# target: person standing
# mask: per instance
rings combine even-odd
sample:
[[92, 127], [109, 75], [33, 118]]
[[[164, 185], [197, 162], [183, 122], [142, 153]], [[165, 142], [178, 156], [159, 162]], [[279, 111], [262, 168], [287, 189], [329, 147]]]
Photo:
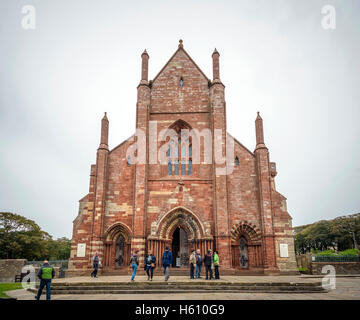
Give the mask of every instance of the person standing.
[[202, 263], [202, 259], [200, 251], [200, 249], [197, 249], [195, 257], [196, 257], [196, 264], [195, 275], [196, 273], [195, 277], [197, 278], [201, 278], [201, 271]]
[[130, 265], [133, 271], [131, 278], [131, 281], [135, 281], [135, 277], [139, 263], [139, 259], [138, 254], [139, 250], [135, 250], [135, 251], [131, 258], [130, 259]]
[[165, 281], [168, 281], [169, 277], [169, 272], [170, 266], [172, 263], [172, 254], [167, 245], [163, 254], [163, 260], [162, 258], [163, 264], [165, 279]]
[[[206, 270], [206, 280], [211, 280], [213, 278], [212, 274], [212, 270], [211, 268], [213, 261], [212, 251], [209, 249], [207, 253], [204, 257], [204, 263]], [[210, 277], [207, 276], [209, 275]]]
[[146, 258], [145, 259], [145, 270], [148, 276], [148, 280], [151, 280], [152, 282], [153, 276], [153, 271], [156, 266], [156, 258], [151, 251], [150, 251]]
[[97, 278], [97, 274], [99, 265], [99, 257], [97, 252], [96, 252], [93, 258], [93, 267], [94, 269], [91, 274], [91, 277], [93, 277]]
[[196, 252], [194, 249], [191, 254], [189, 259], [190, 265], [190, 279], [194, 279], [194, 272], [196, 264]]
[[44, 263], [40, 269], [38, 273], [38, 277], [40, 280], [40, 285], [36, 296], [35, 297], [36, 300], [39, 300], [41, 296], [43, 290], [46, 285], [46, 300], [50, 300], [51, 298], [51, 282], [55, 275], [55, 272], [53, 267], [49, 264], [48, 260], [45, 260]]
[[214, 264], [215, 278], [216, 279], [220, 279], [219, 272], [219, 260], [218, 251], [215, 251], [214, 254], [214, 261], [213, 259], [214, 263], [212, 264]]

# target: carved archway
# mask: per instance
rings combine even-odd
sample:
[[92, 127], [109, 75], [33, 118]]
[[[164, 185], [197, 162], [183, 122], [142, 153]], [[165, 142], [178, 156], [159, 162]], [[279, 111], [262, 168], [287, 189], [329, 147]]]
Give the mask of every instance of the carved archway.
[[161, 239], [170, 240], [177, 226], [181, 226], [186, 232], [189, 240], [195, 240], [203, 238], [205, 235], [204, 227], [199, 218], [191, 211], [182, 207], [178, 207], [171, 210], [166, 214], [161, 219], [157, 229], [156, 235]]
[[121, 222], [117, 222], [109, 227], [104, 234], [104, 267], [117, 268], [121, 267], [125, 267], [130, 257], [131, 239], [131, 231], [129, 227]]
[[213, 249], [213, 237], [211, 234], [210, 228], [206, 228], [197, 215], [190, 210], [183, 207], [177, 207], [172, 209], [165, 214], [161, 216], [158, 220], [153, 222], [151, 228], [151, 234], [148, 238], [147, 247], [147, 251], [151, 250], [161, 260], [163, 251], [167, 245], [170, 249], [172, 246], [173, 236], [177, 229], [181, 229], [186, 233], [187, 249], [189, 252], [196, 249], [200, 249], [202, 255], [207, 249]]
[[247, 221], [243, 221], [234, 225], [231, 231], [231, 239], [232, 259], [232, 263], [233, 267], [249, 269], [263, 267], [264, 263], [263, 262], [262, 246], [261, 237], [261, 233], [259, 229], [256, 225], [252, 224]]

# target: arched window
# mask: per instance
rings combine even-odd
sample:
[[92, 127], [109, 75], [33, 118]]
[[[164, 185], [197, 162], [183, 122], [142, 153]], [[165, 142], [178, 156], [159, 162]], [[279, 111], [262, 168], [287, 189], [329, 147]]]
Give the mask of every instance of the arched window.
[[181, 88], [182, 86], [183, 88], [184, 84], [183, 77], [181, 75], [180, 80], [180, 84], [179, 82]]
[[176, 175], [174, 176], [180, 175], [184, 176], [193, 174], [192, 159], [192, 152], [191, 137], [186, 137], [181, 135], [181, 129], [188, 129], [184, 127], [180, 128], [173, 128], [176, 130], [177, 134], [174, 138], [170, 140], [168, 152], [168, 175]]
[[236, 155], [235, 160], [235, 165], [236, 167], [239, 166], [239, 159]]

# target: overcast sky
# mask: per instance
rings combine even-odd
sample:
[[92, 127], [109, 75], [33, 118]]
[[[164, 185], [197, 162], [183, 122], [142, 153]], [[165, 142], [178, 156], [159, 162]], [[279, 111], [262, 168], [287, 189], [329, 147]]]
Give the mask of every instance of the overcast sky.
[[[295, 226], [360, 211], [360, 128], [360, 0], [329, 1], [315, 0], [281, 1], [145, 0], [130, 1], [108, 0], [97, 1], [85, 0], [0, 0], [0, 211], [9, 211], [31, 218], [55, 238], [72, 235], [72, 222], [78, 211], [78, 200], [88, 193], [90, 165], [95, 163], [100, 136], [100, 120], [106, 110], [110, 123], [109, 144], [112, 149], [135, 132], [136, 88], [140, 80], [141, 64], [140, 56], [145, 48], [149, 54], [149, 79], [154, 78], [176, 49], [180, 38], [184, 40], [184, 47], [208, 77], [212, 78], [211, 55], [215, 47], [220, 53], [221, 78], [226, 87], [228, 132], [252, 151], [255, 147], [255, 114], [259, 110], [264, 121], [265, 141], [269, 149], [271, 161], [277, 162], [276, 187], [288, 200], [288, 210]], [[324, 29], [321, 22], [324, 16], [321, 12], [323, 5], [333, 5], [336, 10], [336, 29]], [[32, 5], [36, 10], [36, 30], [22, 28], [23, 5]]]

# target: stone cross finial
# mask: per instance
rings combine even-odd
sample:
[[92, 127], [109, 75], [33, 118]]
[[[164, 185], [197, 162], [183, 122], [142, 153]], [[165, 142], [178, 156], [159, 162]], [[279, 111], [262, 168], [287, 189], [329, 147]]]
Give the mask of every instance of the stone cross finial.
[[183, 46], [183, 40], [180, 39], [179, 42], [179, 48], [182, 48]]

